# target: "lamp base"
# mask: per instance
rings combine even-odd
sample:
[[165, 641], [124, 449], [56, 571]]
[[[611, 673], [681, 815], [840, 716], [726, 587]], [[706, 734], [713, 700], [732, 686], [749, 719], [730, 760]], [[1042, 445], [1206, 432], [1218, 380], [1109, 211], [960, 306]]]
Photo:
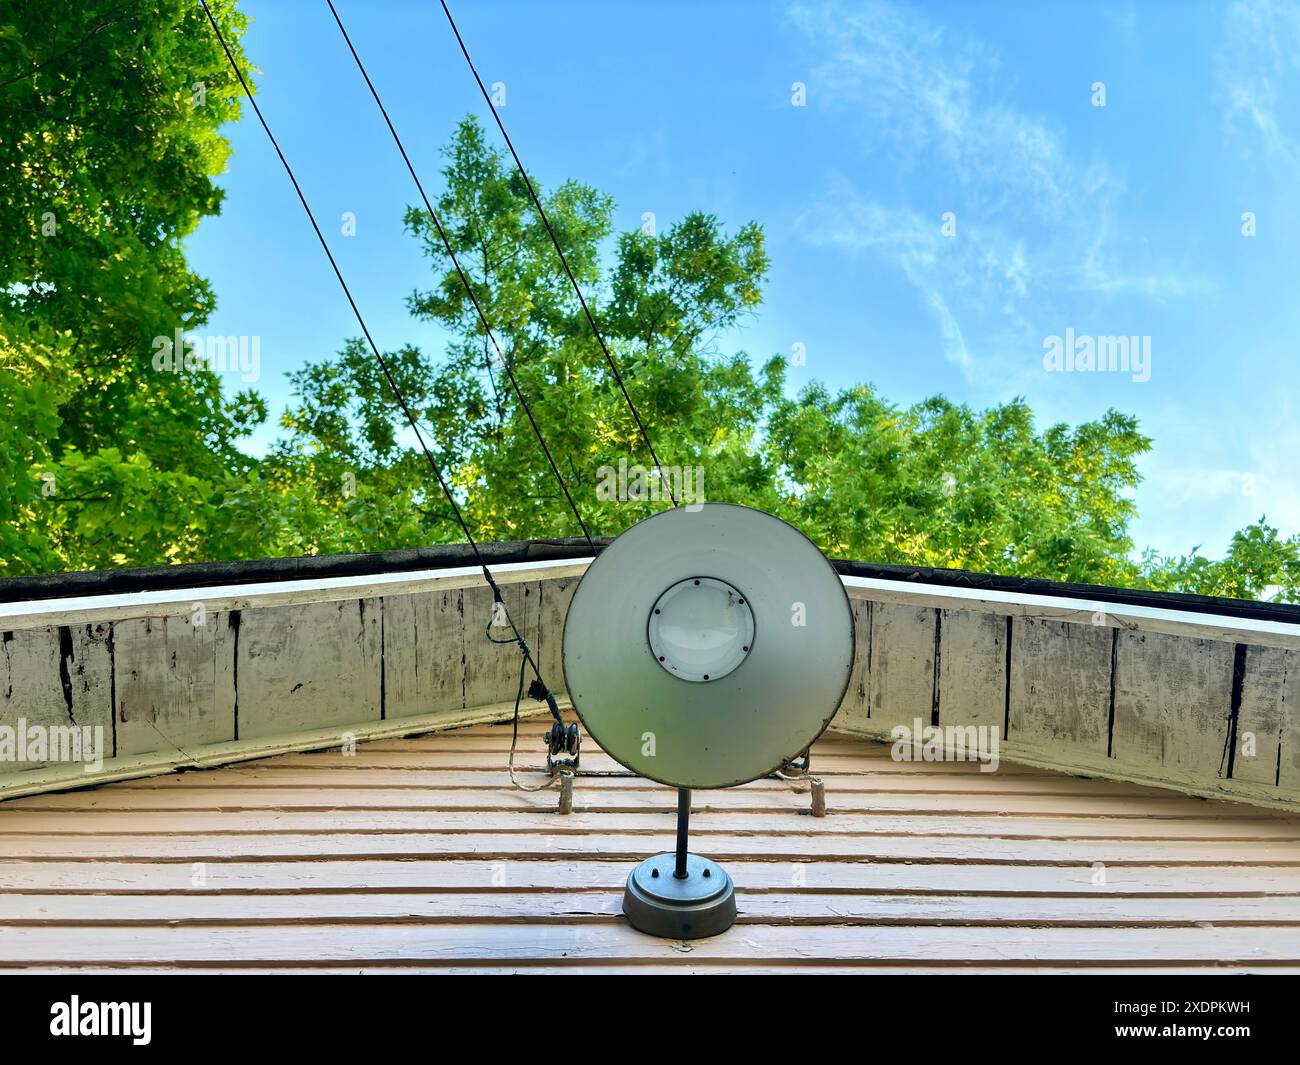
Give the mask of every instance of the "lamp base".
[[662, 853], [646, 859], [634, 868], [628, 878], [622, 909], [632, 926], [643, 933], [669, 939], [696, 939], [720, 934], [732, 925], [737, 913], [732, 880], [725, 870], [716, 863], [693, 854], [687, 854], [687, 876], [681, 879], [675, 877], [676, 854]]

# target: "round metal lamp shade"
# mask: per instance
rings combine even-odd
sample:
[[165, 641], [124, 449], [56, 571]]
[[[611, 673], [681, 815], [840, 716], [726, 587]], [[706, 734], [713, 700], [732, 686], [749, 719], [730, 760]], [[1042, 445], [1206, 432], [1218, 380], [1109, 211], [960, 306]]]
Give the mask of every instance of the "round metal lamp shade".
[[649, 779], [678, 788], [714, 788], [741, 784], [766, 775], [798, 757], [827, 726], [847, 689], [854, 656], [853, 617], [841, 579], [821, 552], [799, 530], [764, 512], [727, 503], [663, 511], [626, 530], [595, 559], [581, 580], [568, 611], [562, 646], [567, 691], [588, 733], [619, 763]]

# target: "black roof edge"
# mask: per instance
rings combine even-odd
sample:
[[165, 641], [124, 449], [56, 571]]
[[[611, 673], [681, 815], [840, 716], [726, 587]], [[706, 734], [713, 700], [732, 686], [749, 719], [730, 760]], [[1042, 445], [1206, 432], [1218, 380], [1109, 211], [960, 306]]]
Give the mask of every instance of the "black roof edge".
[[[345, 577], [471, 566], [478, 565], [473, 551], [466, 543], [355, 554], [283, 557], [244, 561], [201, 563], [60, 573], [0, 579], [0, 604], [71, 597], [210, 587], [222, 585]], [[489, 566], [590, 557], [591, 549], [584, 538], [560, 539], [494, 542], [477, 545], [483, 559]], [[596, 538], [598, 547], [610, 542], [608, 538]]]
[[1100, 604], [1114, 604], [1220, 615], [1226, 617], [1300, 624], [1300, 605], [1273, 603], [1194, 594], [1053, 581], [1044, 579], [976, 573], [970, 571], [833, 560], [833, 564], [841, 575], [973, 590], [1077, 599]]
[[[61, 573], [0, 579], [0, 604], [63, 598], [271, 582], [369, 575], [472, 566], [477, 562], [469, 545], [457, 544], [356, 554], [312, 556]], [[840, 575], [970, 590], [1078, 599], [1100, 604], [1115, 604], [1202, 613], [1300, 625], [1300, 605], [1053, 581], [965, 571], [841, 560], [832, 560]], [[591, 549], [584, 538], [553, 539], [483, 543], [478, 547], [488, 566], [528, 562], [560, 561], [591, 556]], [[597, 538], [598, 551], [610, 542], [610, 538]]]

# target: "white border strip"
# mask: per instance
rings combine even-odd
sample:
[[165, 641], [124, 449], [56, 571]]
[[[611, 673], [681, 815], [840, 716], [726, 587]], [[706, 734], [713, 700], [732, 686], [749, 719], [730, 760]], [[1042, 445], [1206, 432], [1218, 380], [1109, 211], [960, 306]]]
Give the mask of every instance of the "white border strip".
[[[396, 586], [436, 583], [470, 585], [483, 581], [481, 566], [473, 565], [460, 567], [222, 585], [115, 594], [101, 594], [0, 604], [0, 627], [10, 621], [15, 628], [68, 622], [62, 615], [133, 618], [188, 611], [196, 603], [212, 609], [213, 604], [260, 599], [263, 605], [280, 605], [319, 596], [321, 601], [378, 595]], [[488, 565], [495, 576], [506, 577], [511, 584], [539, 570], [573, 567], [584, 569], [594, 558], [581, 558]]]
[[1106, 615], [1109, 627], [1132, 627], [1155, 630], [1194, 628], [1205, 629], [1207, 638], [1223, 638], [1223, 634], [1272, 637], [1300, 641], [1300, 624], [1244, 618], [1192, 610], [1182, 610], [1067, 597], [898, 581], [876, 578], [846, 576], [841, 578], [846, 587], [884, 593], [886, 598], [895, 600], [917, 598], [951, 603], [994, 604], [1006, 608], [996, 612], [1006, 614], [1041, 611], [1046, 614]]
[[[0, 628], [18, 629], [186, 613], [199, 603], [210, 609], [240, 609], [418, 592], [429, 586], [471, 587], [482, 581], [482, 570], [477, 564], [458, 567], [220, 585], [128, 593], [90, 595], [0, 604]], [[923, 603], [927, 605], [978, 608], [1001, 614], [1036, 614], [1081, 622], [1103, 611], [1107, 626], [1258, 642], [1300, 648], [1300, 624], [1234, 617], [1198, 611], [1153, 607], [1067, 597], [861, 577], [842, 576], [844, 585], [887, 601]], [[497, 564], [490, 569], [507, 584], [529, 579], [532, 575], [580, 576], [595, 556], [567, 559]]]

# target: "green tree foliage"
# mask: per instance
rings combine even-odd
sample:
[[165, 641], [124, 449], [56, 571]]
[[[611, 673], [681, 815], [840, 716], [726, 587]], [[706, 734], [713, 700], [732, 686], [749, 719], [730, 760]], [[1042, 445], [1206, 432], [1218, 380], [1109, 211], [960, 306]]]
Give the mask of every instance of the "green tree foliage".
[[[0, 28], [0, 298], [0, 573], [190, 559], [206, 552], [209, 511], [228, 478], [245, 475], [251, 465], [234, 445], [259, 410], [256, 397], [224, 398], [217, 376], [202, 369], [178, 375], [153, 370], [154, 340], [205, 322], [215, 301], [210, 286], [186, 267], [181, 242], [203, 217], [218, 212], [222, 194], [211, 178], [224, 168], [229, 146], [216, 130], [239, 115], [234, 78], [200, 7], [189, 0], [155, 0], [111, 6], [62, 0], [10, 0]], [[236, 47], [245, 22], [228, 0], [210, 5]]]
[[1192, 593], [1246, 599], [1263, 599], [1280, 602], [1300, 603], [1300, 535], [1280, 539], [1277, 529], [1269, 525], [1264, 516], [1259, 521], [1234, 534], [1227, 553], [1222, 560], [1207, 559], [1196, 549], [1188, 556], [1164, 558], [1149, 552], [1144, 559], [1143, 578], [1151, 587], [1176, 589]]
[[[602, 468], [651, 460], [519, 176], [498, 151], [488, 148], [479, 124], [466, 119], [446, 149], [445, 190], [434, 207], [501, 350], [495, 351], [426, 211], [409, 209], [405, 221], [434, 264], [434, 284], [409, 298], [413, 315], [442, 325], [453, 337], [437, 367], [412, 348], [386, 356], [399, 368], [403, 393], [426, 427], [477, 537], [488, 539], [576, 535], [579, 531], [505, 371], [508, 364], [593, 534], [617, 532], [667, 499], [598, 504]], [[708, 497], [774, 500], [769, 473], [755, 447], [764, 413], [779, 397], [779, 376], [755, 378], [744, 355], [718, 360], [700, 354], [710, 337], [756, 307], [767, 260], [760, 228], [751, 224], [729, 236], [715, 217], [693, 213], [658, 236], [637, 231], [617, 236], [609, 276], [602, 275], [602, 245], [611, 235], [612, 201], [588, 187], [569, 181], [542, 198], [577, 279], [592, 296], [603, 331], [665, 465], [704, 466]], [[293, 377], [302, 403], [283, 421], [288, 434], [269, 463], [284, 480], [313, 476], [327, 498], [347, 470], [356, 474], [357, 496], [347, 507], [352, 524], [395, 531], [400, 514], [416, 508], [415, 542], [456, 538], [457, 529], [408, 433], [394, 430], [395, 412], [372, 361], [355, 342], [335, 358], [312, 364]]]
[[[218, 126], [237, 115], [235, 87], [200, 10], [185, 0], [158, 0], [102, 15], [70, 3], [15, 5], [1, 34], [0, 172], [11, 207], [0, 219], [7, 259], [0, 265], [0, 473], [0, 572], [378, 549], [458, 540], [459, 529], [369, 350], [357, 339], [291, 374], [296, 399], [280, 418], [281, 437], [260, 460], [242, 454], [235, 443], [268, 413], [255, 393], [225, 397], [211, 372], [160, 373], [152, 369], [153, 338], [202, 324], [214, 304], [209, 285], [186, 267], [179, 241], [221, 203], [213, 178], [226, 161]], [[865, 386], [834, 393], [815, 383], [790, 396], [781, 358], [756, 367], [744, 353], [720, 354], [717, 339], [759, 308], [768, 264], [762, 229], [752, 222], [731, 230], [710, 214], [692, 213], [664, 228], [614, 232], [612, 200], [571, 180], [541, 193], [549, 216], [678, 494], [757, 506], [786, 517], [832, 554], [870, 560], [1247, 596], [1295, 597], [1300, 581], [1300, 543], [1261, 522], [1237, 534], [1226, 559], [1132, 557], [1136, 459], [1151, 446], [1133, 418], [1111, 411], [1097, 421], [1038, 429], [1022, 400], [979, 412], [939, 397], [899, 409]], [[451, 338], [437, 360], [408, 345], [385, 356], [475, 533], [480, 540], [575, 535], [578, 530], [505, 371], [512, 371], [593, 534], [614, 534], [668, 502], [651, 477], [636, 477], [652, 460], [518, 174], [471, 118], [449, 140], [437, 212], [500, 346], [490, 343], [426, 211], [408, 208], [405, 224], [430, 259], [431, 279], [408, 298], [412, 315], [441, 327]], [[228, 1], [213, 6], [234, 41], [244, 22]]]
[[863, 386], [830, 396], [821, 386], [808, 386], [796, 400], [781, 400], [771, 415], [767, 441], [787, 485], [781, 508], [834, 555], [879, 561], [1036, 576], [1060, 580], [1129, 583], [1134, 577], [1127, 526], [1135, 508], [1127, 493], [1139, 480], [1133, 460], [1150, 446], [1133, 419], [1113, 412], [1076, 428], [1059, 425], [1037, 434], [1029, 408], [1019, 400], [979, 413], [936, 396], [903, 411], [888, 405]]
[[[1226, 559], [1135, 557], [1128, 529], [1136, 514], [1137, 459], [1152, 447], [1134, 418], [1111, 410], [1097, 421], [1038, 429], [1021, 399], [979, 412], [937, 396], [901, 410], [864, 385], [834, 394], [816, 383], [787, 396], [783, 360], [774, 358], [756, 372], [745, 354], [716, 355], [715, 337], [757, 309], [768, 264], [761, 227], [752, 222], [729, 234], [714, 216], [692, 213], [660, 233], [639, 229], [613, 235], [611, 200], [571, 180], [542, 196], [545, 208], [666, 468], [691, 468], [684, 484], [709, 499], [746, 503], [782, 515], [836, 556], [1098, 583], [1295, 599], [1300, 571], [1300, 536], [1284, 542], [1263, 521], [1237, 534]], [[454, 338], [436, 367], [414, 348], [389, 354], [479, 537], [486, 539], [577, 535], [578, 529], [502, 367], [508, 363], [593, 534], [614, 534], [663, 505], [667, 498], [606, 500], [611, 469], [652, 462], [516, 170], [468, 118], [445, 149], [444, 190], [434, 206], [501, 349], [495, 351], [426, 211], [409, 208], [405, 221], [433, 264], [433, 285], [410, 296], [412, 315], [442, 325]], [[357, 497], [333, 508], [352, 528], [330, 524], [330, 543], [384, 547], [458, 536], [428, 472], [403, 433], [372, 361], [355, 341], [336, 358], [309, 365], [294, 377], [302, 403], [283, 420], [288, 433], [269, 464], [285, 486], [315, 479], [326, 500], [349, 470], [357, 475]]]

